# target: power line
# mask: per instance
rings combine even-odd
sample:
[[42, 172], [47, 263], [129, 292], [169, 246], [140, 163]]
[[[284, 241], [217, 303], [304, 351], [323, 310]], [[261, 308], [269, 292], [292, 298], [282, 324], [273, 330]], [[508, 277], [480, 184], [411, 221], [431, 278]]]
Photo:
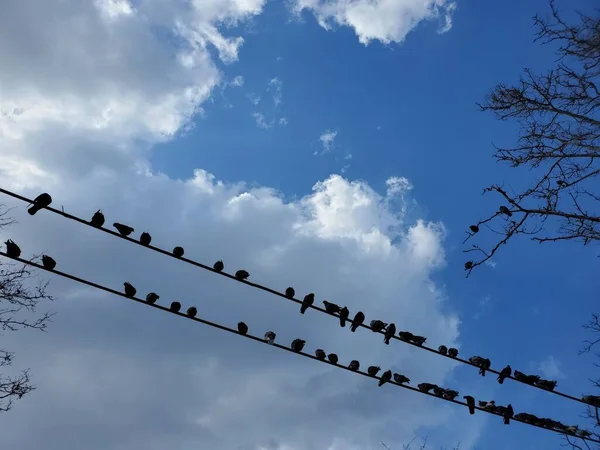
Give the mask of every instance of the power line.
[[[248, 334], [241, 334], [235, 329], [210, 321], [196, 317], [192, 317], [182, 312], [177, 312], [173, 311], [167, 307], [153, 303], [149, 303], [134, 296], [128, 296], [124, 293], [108, 287], [58, 270], [45, 268], [43, 265], [17, 257], [10, 256], [3, 252], [0, 252], [0, 256], [20, 262], [88, 286], [95, 288], [147, 306], [207, 325], [214, 328], [232, 333], [252, 340], [256, 342], [267, 343], [262, 338]], [[380, 376], [371, 376], [366, 372], [359, 370], [353, 370], [343, 365], [320, 360], [316, 356], [303, 352], [296, 352], [290, 348], [277, 343], [266, 344], [313, 360], [340, 368], [352, 373], [355, 373], [378, 380], [382, 380]], [[395, 381], [391, 380], [385, 383], [398, 387], [463, 406], [469, 406], [467, 403], [457, 400], [440, 397], [430, 392], [424, 392], [414, 387], [394, 382]], [[563, 435], [567, 435], [581, 439], [585, 441], [600, 443], [600, 439], [594, 439], [590, 437], [585, 437], [569, 432], [547, 427], [533, 423], [529, 423], [513, 417], [511, 420], [557, 433]], [[502, 414], [485, 409], [474, 405], [474, 409], [497, 416], [503, 417]]]
[[[137, 240], [120, 234], [107, 228], [93, 226], [87, 221], [79, 217], [51, 207], [47, 206], [43, 208], [54, 213], [88, 226], [94, 229], [100, 230], [111, 235], [162, 254], [231, 279], [299, 304], [303, 302], [295, 298], [290, 298], [283, 293], [263, 285], [245, 280], [240, 280], [233, 275], [222, 271], [218, 271], [211, 267], [206, 265], [182, 256], [180, 257], [173, 255], [173, 253], [152, 245], [144, 245]], [[458, 357], [454, 357], [444, 354], [433, 348], [424, 345], [420, 345], [406, 341], [395, 335], [391, 337], [398, 341], [452, 360], [475, 367], [479, 369], [479, 366], [467, 360]], [[564, 398], [584, 404], [589, 406], [590, 404], [581, 399], [559, 391], [544, 389], [544, 388], [518, 379], [513, 376], [507, 376], [505, 377], [534, 388], [560, 396]], [[0, 192], [17, 199], [32, 204], [34, 200], [20, 195], [8, 190], [0, 188]], [[323, 308], [313, 305], [308, 307], [330, 316], [334, 317], [339, 320], [339, 316], [329, 313]], [[500, 371], [495, 370], [487, 367], [485, 371], [500, 375]], [[364, 323], [359, 326], [373, 331], [369, 325]], [[380, 331], [376, 333], [384, 335], [384, 332]]]

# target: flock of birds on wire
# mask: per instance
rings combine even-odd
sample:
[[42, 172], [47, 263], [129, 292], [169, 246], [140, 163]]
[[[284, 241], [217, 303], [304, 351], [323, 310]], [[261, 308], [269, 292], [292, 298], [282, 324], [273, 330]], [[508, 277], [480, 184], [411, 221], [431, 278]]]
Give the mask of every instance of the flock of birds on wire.
[[[590, 431], [574, 426], [569, 426], [548, 418], [541, 418], [529, 413], [514, 414], [513, 405], [499, 406], [493, 401], [478, 401], [478, 407], [486, 411], [502, 416], [505, 424], [509, 424], [511, 418], [530, 424], [574, 435], [585, 439], [593, 435]], [[497, 380], [501, 385], [508, 376], [527, 384], [533, 385], [552, 392], [558, 383], [554, 380], [544, 380], [538, 375], [529, 375], [513, 369], [508, 365], [499, 373]], [[365, 314], [359, 310], [351, 320], [349, 309], [327, 301], [323, 301], [326, 313], [339, 317], [340, 326], [345, 327], [348, 322], [352, 333], [365, 322]], [[411, 380], [404, 375], [387, 370], [378, 378], [381, 366], [369, 366], [366, 371], [369, 376], [377, 378], [379, 388], [390, 381], [398, 385], [409, 384]], [[431, 383], [421, 383], [416, 386], [419, 391], [452, 401], [459, 395], [459, 391], [443, 388]], [[389, 345], [390, 339], [396, 335], [397, 329], [395, 323], [387, 323], [376, 319], [370, 321], [370, 329], [374, 332], [384, 334], [384, 344]], [[28, 213], [33, 216], [42, 209], [50, 206], [52, 199], [49, 194], [43, 193], [36, 198], [28, 209]], [[407, 331], [398, 331], [399, 339], [421, 347], [426, 341], [426, 337], [413, 334]], [[472, 355], [468, 361], [479, 369], [479, 374], [483, 376], [491, 366], [490, 359]], [[327, 353], [319, 347], [314, 353], [316, 359], [338, 365], [339, 357], [334, 353]], [[11, 258], [20, 258], [21, 250], [15, 242], [9, 239], [6, 243], [6, 255]], [[300, 314], [304, 314], [315, 303], [315, 293], [308, 293], [301, 302]], [[92, 217], [89, 223], [93, 227], [102, 228], [105, 222], [104, 214], [99, 209]], [[129, 237], [135, 230], [130, 226], [115, 222], [113, 226], [121, 236]], [[57, 264], [54, 258], [42, 254], [42, 266], [49, 271], [54, 270]], [[306, 341], [298, 338], [291, 341], [290, 349], [298, 354], [303, 351]], [[454, 358], [458, 356], [458, 349], [439, 345], [438, 353]], [[580, 400], [596, 408], [600, 407], [600, 396], [585, 395]], [[123, 291], [126, 297], [135, 298], [138, 290], [130, 283], [125, 281]], [[462, 396], [466, 401], [470, 414], [475, 414], [475, 398], [470, 395]], [[142, 232], [139, 238], [140, 245], [149, 246], [152, 239], [148, 232]], [[161, 297], [153, 291], [146, 295], [146, 303], [154, 305]], [[268, 330], [264, 335], [264, 341], [268, 344], [274, 344], [277, 333]], [[242, 269], [236, 271], [235, 278], [240, 281], [246, 281], [250, 275], [248, 271]], [[239, 322], [236, 329], [240, 335], [248, 335], [249, 327], [245, 322]], [[170, 312], [179, 313], [182, 307], [181, 302], [173, 301], [169, 307]], [[352, 360], [346, 367], [352, 371], [358, 371], [361, 363], [357, 360]], [[178, 245], [171, 251], [175, 257], [180, 258], [184, 256], [184, 249]], [[213, 266], [214, 271], [221, 273], [225, 267], [222, 260], [217, 260]], [[285, 290], [285, 296], [293, 300], [297, 292], [291, 286]], [[194, 318], [198, 312], [196, 307], [192, 306], [185, 311], [187, 316]]]

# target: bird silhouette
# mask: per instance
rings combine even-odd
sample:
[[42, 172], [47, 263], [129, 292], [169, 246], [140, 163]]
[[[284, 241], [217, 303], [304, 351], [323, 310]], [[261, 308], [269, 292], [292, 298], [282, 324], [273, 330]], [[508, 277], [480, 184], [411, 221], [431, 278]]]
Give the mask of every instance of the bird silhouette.
[[472, 261], [466, 261], [464, 265], [465, 270], [469, 270], [473, 268], [474, 266], [474, 262]]
[[337, 364], [339, 360], [338, 356], [334, 353], [331, 353], [327, 355], [327, 359], [328, 359], [330, 363], [335, 364]]
[[197, 314], [197, 308], [193, 306], [192, 306], [188, 308], [186, 312], [187, 316], [194, 318]]
[[[492, 400], [488, 402], [482, 407], [488, 411], [493, 412], [495, 412], [497, 408], [494, 400]], [[479, 402], [480, 404], [481, 406], [481, 402]]]
[[294, 339], [291, 344], [291, 346], [290, 346], [292, 350], [298, 353], [301, 352], [304, 347], [306, 341], [301, 339]]
[[303, 299], [300, 311], [301, 314], [304, 314], [309, 307], [313, 305], [315, 298], [315, 294], [313, 293], [309, 293]]
[[479, 232], [479, 226], [477, 225], [472, 225], [469, 227], [472, 233], [474, 233], [474, 234]]
[[426, 342], [427, 338], [423, 336], [419, 336], [415, 335], [416, 336], [413, 336], [412, 342], [419, 346], [421, 346]]
[[387, 370], [382, 374], [378, 384], [378, 387], [384, 386], [382, 385], [390, 381], [392, 377], [392, 372], [391, 370]]
[[325, 307], [326, 312], [330, 314], [337, 314], [339, 313], [341, 309], [339, 305], [327, 301], [323, 301], [323, 303]]
[[557, 384], [557, 381], [553, 380], [551, 381], [542, 379], [538, 379], [540, 380], [535, 381], [535, 385], [546, 390], [553, 391]]
[[358, 311], [355, 315], [350, 328], [351, 332], [355, 332], [358, 327], [364, 323], [365, 317], [364, 313], [362, 311]]
[[6, 255], [12, 258], [18, 258], [21, 254], [21, 250], [17, 244], [13, 241], [9, 239], [5, 242], [6, 248]]
[[127, 237], [128, 236], [133, 232], [134, 232], [134, 228], [130, 227], [130, 226], [115, 222], [114, 224], [113, 222], [113, 227], [116, 228], [120, 235]]
[[224, 264], [222, 260], [218, 260], [218, 261], [214, 263], [213, 268], [216, 272], [222, 272], [224, 269]]
[[474, 397], [470, 396], [466, 395], [468, 396], [463, 396], [463, 397], [466, 401], [469, 409], [469, 413], [472, 415], [475, 414], [475, 401]]
[[503, 205], [499, 207], [499, 212], [508, 216], [509, 217], [513, 216], [512, 215], [512, 212], [505, 206]]
[[512, 373], [512, 370], [510, 365], [508, 365], [504, 368], [503, 368], [497, 378], [497, 380], [499, 384], [503, 384], [505, 378], [510, 377]]
[[386, 328], [387, 324], [380, 320], [372, 320], [370, 323], [371, 330], [374, 332], [380, 332]]
[[182, 247], [178, 246], [177, 246], [173, 248], [172, 253], [176, 258], [180, 258], [183, 257], [184, 253], [184, 249]]
[[146, 298], [146, 302], [150, 304], [154, 304], [160, 297], [160, 296], [153, 292], [151, 292], [147, 294]]
[[315, 351], [315, 355], [318, 360], [323, 361], [326, 359], [326, 354], [324, 350], [322, 349], [318, 349]]
[[433, 389], [434, 395], [435, 395], [439, 397], [443, 397], [446, 392], [447, 391], [443, 388], [438, 386], [435, 386]]
[[247, 279], [250, 275], [246, 270], [241, 269], [241, 270], [236, 271], [235, 276], [235, 277], [238, 281], [242, 281]]
[[139, 241], [142, 245], [147, 246], [151, 243], [151, 235], [147, 232], [143, 232], [140, 236]]
[[128, 282], [125, 282], [124, 285], [124, 291], [126, 296], [132, 298], [130, 297], [135, 297], [137, 291], [136, 291], [135, 287]]
[[514, 412], [513, 408], [511, 404], [508, 404], [508, 405], [503, 413], [504, 423], [505, 425], [509, 425], [510, 421], [514, 414]]
[[248, 326], [243, 322], [238, 322], [237, 329], [238, 329], [238, 333], [242, 335], [246, 335], [248, 332]]
[[175, 301], [173, 301], [170, 306], [170, 311], [177, 313], [179, 312], [181, 308], [181, 304], [179, 302]]
[[598, 407], [600, 407], [600, 396], [590, 395], [584, 395], [586, 396], [582, 396], [582, 401], [591, 405]]
[[457, 349], [455, 348], [449, 348], [448, 351], [448, 355], [453, 358], [455, 358], [457, 357], [459, 353]]
[[269, 344], [271, 345], [274, 343], [276, 336], [276, 334], [272, 331], [267, 331], [264, 336], [265, 341]]
[[95, 227], [99, 228], [103, 226], [105, 222], [105, 218], [101, 210], [98, 210], [92, 217], [90, 221], [90, 224]]
[[378, 366], [369, 366], [367, 369], [368, 376], [369, 375], [375, 377], [377, 374], [380, 370], [380, 367]]
[[387, 327], [385, 331], [384, 340], [385, 345], [389, 345], [390, 341], [391, 338], [395, 335], [396, 331], [396, 327], [394, 323], [390, 323]]
[[47, 193], [42, 193], [35, 198], [32, 205], [28, 210], [28, 213], [33, 216], [41, 209], [49, 206], [52, 202], [52, 197]]
[[393, 376], [394, 381], [399, 384], [408, 383], [410, 383], [410, 379], [405, 376], [402, 374], [394, 373]]
[[454, 400], [459, 394], [459, 392], [455, 390], [447, 389], [446, 391], [445, 389], [444, 398], [445, 398], [449, 400]]
[[345, 327], [346, 320], [347, 320], [349, 315], [349, 311], [347, 307], [345, 306], [340, 310], [339, 314], [340, 320], [340, 325], [341, 327]]
[[523, 373], [516, 370], [515, 370], [513, 375], [516, 380], [517, 378], [517, 380], [528, 384], [533, 385], [538, 381], [540, 380], [540, 376], [536, 375], [527, 375]]
[[360, 364], [358, 360], [353, 360], [349, 363], [348, 368], [353, 371], [358, 371], [360, 367]]
[[413, 340], [414, 336], [412, 333], [405, 331], [400, 331], [399, 334], [400, 339], [404, 341], [409, 342]]
[[295, 291], [293, 287], [287, 287], [285, 291], [285, 296], [289, 299], [293, 299], [295, 295]]
[[47, 255], [43, 255], [42, 258], [42, 263], [43, 267], [49, 270], [53, 270], [56, 266], [56, 261], [51, 257]]
[[417, 385], [417, 387], [420, 391], [428, 393], [437, 386], [437, 385], [430, 383], [421, 383]]
[[440, 345], [438, 349], [438, 352], [443, 355], [447, 355], [448, 351], [447, 347], [444, 345]]

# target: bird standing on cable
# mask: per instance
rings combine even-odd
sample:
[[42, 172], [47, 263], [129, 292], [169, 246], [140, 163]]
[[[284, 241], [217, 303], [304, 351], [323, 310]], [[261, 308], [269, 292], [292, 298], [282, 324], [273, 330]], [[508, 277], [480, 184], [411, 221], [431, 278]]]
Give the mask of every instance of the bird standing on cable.
[[438, 352], [443, 355], [447, 355], [448, 351], [447, 347], [444, 345], [440, 345], [438, 348]]
[[293, 299], [295, 295], [295, 291], [293, 287], [288, 287], [287, 289], [286, 287], [285, 294], [286, 298], [291, 299]]
[[434, 395], [439, 396], [437, 397], [442, 397], [445, 395], [446, 391], [444, 388], [437, 386], [436, 385], [433, 389]]
[[457, 357], [459, 353], [457, 349], [455, 348], [449, 348], [448, 351], [448, 356], [452, 357], [453, 358], [457, 358]]
[[327, 359], [328, 359], [330, 363], [334, 364], [334, 365], [338, 363], [339, 359], [337, 355], [335, 353], [331, 353], [327, 355]]
[[365, 315], [362, 311], [358, 311], [355, 315], [350, 328], [351, 332], [355, 332], [358, 327], [362, 325], [365, 319]]
[[269, 344], [271, 345], [274, 343], [276, 336], [276, 334], [272, 331], [267, 331], [264, 336], [265, 341]]
[[540, 379], [535, 382], [535, 385], [541, 388], [546, 390], [553, 391], [557, 384], [557, 381], [553, 380], [552, 381]]
[[399, 384], [408, 383], [410, 383], [410, 379], [404, 375], [402, 374], [394, 373], [393, 376], [394, 381]]
[[508, 404], [508, 405], [503, 413], [504, 423], [505, 425], [509, 425], [510, 421], [514, 414], [514, 412], [513, 408], [511, 404]]
[[135, 287], [128, 282], [125, 282], [124, 285], [124, 291], [126, 296], [131, 298], [134, 297], [135, 297], [137, 291], [136, 291]]
[[105, 221], [105, 218], [101, 210], [98, 210], [92, 217], [90, 221], [90, 224], [94, 227], [100, 228], [104, 225]]
[[139, 241], [142, 245], [147, 246], [151, 243], [151, 235], [147, 232], [143, 232], [140, 236]]
[[298, 353], [302, 351], [306, 342], [305, 340], [299, 339], [294, 339], [291, 344], [291, 349], [296, 352]]
[[241, 269], [241, 270], [236, 271], [235, 276], [235, 277], [238, 281], [242, 281], [247, 279], [250, 275], [246, 270]]
[[341, 309], [339, 305], [327, 301], [323, 301], [323, 303], [325, 307], [325, 311], [330, 314], [337, 314], [339, 313]]
[[340, 310], [339, 314], [340, 320], [340, 325], [341, 327], [345, 327], [346, 320], [347, 320], [349, 315], [349, 311], [347, 307], [345, 306]]
[[379, 387], [383, 386], [385, 383], [390, 381], [392, 377], [392, 371], [390, 370], [386, 370], [381, 376], [378, 386]]
[[509, 217], [513, 216], [512, 215], [512, 212], [505, 206], [503, 205], [499, 207], [499, 212], [508, 216]]
[[315, 352], [315, 356], [318, 360], [323, 361], [326, 359], [326, 354], [324, 350], [322, 349], [317, 349]]
[[584, 395], [586, 396], [582, 396], [582, 401], [593, 406], [600, 407], [600, 396], [590, 395]]
[[353, 360], [349, 363], [348, 368], [353, 371], [358, 371], [360, 367], [360, 364], [358, 360]]
[[449, 400], [454, 400], [459, 394], [459, 392], [455, 390], [447, 389], [444, 394], [444, 398], [448, 399]]
[[13, 241], [9, 239], [5, 242], [6, 248], [6, 255], [12, 258], [18, 258], [21, 254], [21, 250], [17, 244]]
[[386, 328], [387, 324], [380, 320], [373, 320], [370, 322], [370, 326], [373, 332], [380, 332]]
[[417, 387], [420, 391], [428, 393], [437, 386], [437, 385], [430, 383], [421, 383], [417, 385]]
[[314, 304], [315, 297], [315, 293], [309, 293], [303, 299], [300, 311], [301, 314], [304, 314], [308, 308]]
[[497, 380], [499, 384], [503, 384], [504, 380], [508, 377], [510, 377], [512, 373], [512, 370], [510, 365], [508, 365], [504, 368], [503, 368], [497, 378]]
[[197, 308], [193, 306], [192, 306], [188, 308], [186, 312], [187, 316], [194, 318], [197, 314]]
[[115, 222], [114, 224], [113, 222], [113, 227], [116, 228], [120, 235], [127, 237], [128, 236], [133, 232], [134, 232], [134, 228], [130, 227], [130, 226]]
[[412, 342], [418, 346], [421, 346], [426, 342], [427, 338], [423, 336], [420, 336], [414, 335], [412, 339]]
[[475, 401], [474, 397], [470, 396], [464, 396], [462, 397], [466, 400], [468, 408], [469, 408], [469, 412], [471, 415], [475, 414]]
[[246, 335], [248, 332], [248, 325], [243, 322], [238, 322], [237, 329], [238, 329], [238, 333], [242, 335]]
[[414, 337], [415, 336], [411, 333], [406, 331], [401, 331], [397, 334], [399, 334], [400, 339], [407, 342], [411, 342]]
[[42, 264], [45, 269], [52, 270], [56, 267], [56, 261], [51, 257], [47, 255], [43, 255], [42, 258]]
[[171, 312], [177, 313], [180, 311], [181, 307], [181, 303], [177, 301], [173, 301], [170, 306], [169, 308]]
[[385, 345], [389, 345], [390, 341], [391, 338], [395, 335], [396, 331], [396, 327], [394, 323], [390, 323], [387, 327], [385, 331], [384, 340]]
[[380, 367], [378, 366], [369, 366], [367, 369], [368, 376], [369, 375], [373, 377], [376, 376], [379, 371], [380, 371]]
[[180, 246], [177, 246], [173, 248], [172, 253], [176, 258], [180, 258], [183, 257], [184, 253], [184, 249]]
[[41, 209], [49, 206], [52, 202], [52, 197], [47, 193], [42, 193], [35, 198], [33, 202], [31, 207], [28, 209], [28, 213], [33, 216]]
[[224, 270], [224, 264], [222, 260], [219, 260], [214, 263], [213, 268], [215, 271], [220, 273], [221, 272]]
[[469, 227], [472, 233], [475, 234], [479, 232], [479, 226], [477, 225], [472, 225]]
[[160, 296], [153, 292], [151, 292], [147, 294], [146, 298], [146, 302], [150, 304], [154, 304], [160, 297]]

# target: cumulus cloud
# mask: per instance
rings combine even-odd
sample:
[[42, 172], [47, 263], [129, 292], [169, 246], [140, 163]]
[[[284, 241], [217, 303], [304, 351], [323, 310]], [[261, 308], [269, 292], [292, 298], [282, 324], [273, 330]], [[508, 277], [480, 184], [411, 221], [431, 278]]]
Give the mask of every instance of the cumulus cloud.
[[320, 26], [327, 30], [331, 29], [333, 25], [348, 26], [353, 28], [361, 43], [367, 45], [373, 40], [378, 40], [384, 43], [394, 42], [399, 43], [405, 40], [407, 34], [415, 28], [421, 22], [435, 19], [442, 20], [437, 32], [442, 33], [449, 31], [452, 26], [452, 14], [456, 7], [456, 3], [450, 0], [302, 0], [293, 0], [294, 11], [299, 14], [304, 10], [311, 11], [317, 19]]
[[561, 366], [560, 362], [554, 356], [550, 355], [541, 361], [535, 364], [536, 368], [540, 371], [541, 375], [546, 379], [552, 380], [566, 378], [560, 367]]
[[334, 146], [334, 142], [337, 136], [338, 132], [337, 130], [326, 130], [320, 135], [319, 140], [321, 143], [323, 147], [323, 153], [328, 152], [332, 150]]
[[244, 80], [243, 76], [239, 75], [235, 77], [234, 78], [230, 84], [237, 87], [242, 87], [244, 84]]

